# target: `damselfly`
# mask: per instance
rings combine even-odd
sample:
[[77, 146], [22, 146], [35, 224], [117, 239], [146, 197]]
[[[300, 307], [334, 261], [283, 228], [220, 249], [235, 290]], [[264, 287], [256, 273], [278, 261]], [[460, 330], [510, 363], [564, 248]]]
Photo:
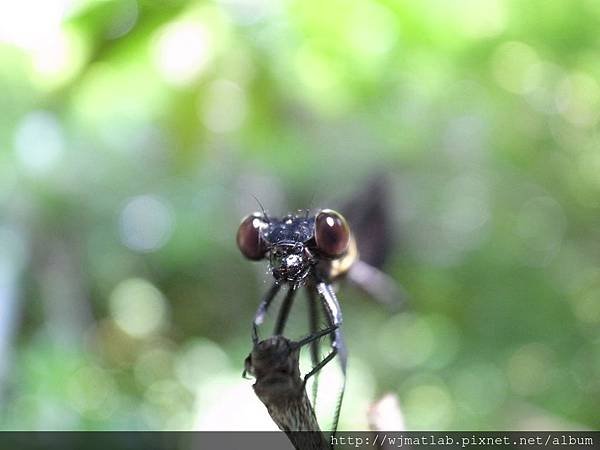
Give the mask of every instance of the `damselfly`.
[[[282, 336], [284, 331], [296, 293], [303, 286], [307, 292], [310, 333], [314, 335], [318, 333], [319, 303], [322, 308], [327, 325], [330, 329], [331, 350], [325, 358], [320, 360], [318, 339], [310, 343], [312, 369], [304, 377], [305, 382], [337, 356], [341, 367], [343, 381], [333, 420], [332, 430], [336, 431], [344, 392], [348, 353], [341, 327], [343, 314], [332, 283], [346, 276], [376, 299], [386, 303], [396, 303], [401, 295], [394, 282], [372, 265], [360, 260], [356, 237], [345, 218], [339, 213], [330, 209], [324, 209], [311, 216], [308, 211], [298, 215], [290, 214], [281, 218], [271, 217], [264, 210], [252, 214], [243, 219], [237, 233], [237, 245], [244, 256], [251, 260], [269, 259], [269, 270], [274, 279], [272, 285], [263, 298], [254, 317], [252, 328], [253, 344], [259, 343], [258, 328], [263, 322], [270, 305], [282, 287], [287, 286], [287, 291], [279, 310], [273, 334]], [[374, 216], [382, 212], [371, 207], [370, 211]], [[370, 217], [372, 221], [382, 221], [377, 217]], [[313, 403], [316, 392], [316, 383], [313, 395]], [[365, 239], [374, 239], [373, 235]], [[379, 240], [386, 237], [380, 235]]]

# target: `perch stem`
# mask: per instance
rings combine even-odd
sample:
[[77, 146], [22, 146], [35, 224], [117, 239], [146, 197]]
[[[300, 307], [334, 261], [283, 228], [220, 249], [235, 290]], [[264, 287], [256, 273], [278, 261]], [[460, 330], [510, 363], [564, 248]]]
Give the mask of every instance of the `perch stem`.
[[300, 376], [299, 361], [299, 352], [301, 347], [324, 335], [328, 334], [333, 330], [327, 329], [310, 336], [298, 342], [291, 341], [282, 335], [276, 335], [255, 344], [251, 353], [245, 360], [245, 371], [255, 377], [256, 381], [253, 386], [254, 392], [266, 407], [272, 419], [281, 430], [285, 432], [296, 449], [301, 450], [322, 450], [331, 448], [325, 436], [321, 431], [313, 408], [306, 393], [305, 386], [305, 380]]

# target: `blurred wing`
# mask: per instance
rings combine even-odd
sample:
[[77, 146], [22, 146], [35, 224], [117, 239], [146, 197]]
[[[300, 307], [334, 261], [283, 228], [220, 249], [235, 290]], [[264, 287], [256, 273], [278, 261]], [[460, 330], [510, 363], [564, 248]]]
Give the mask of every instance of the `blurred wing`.
[[394, 207], [391, 198], [389, 181], [385, 175], [379, 174], [368, 181], [364, 189], [353, 198], [346, 202], [340, 209], [348, 221], [350, 225], [356, 240], [361, 260], [374, 267], [381, 268], [389, 258], [395, 243], [391, 213]]
[[361, 192], [343, 206], [341, 210], [350, 224], [355, 238], [360, 260], [353, 264], [347, 274], [347, 278], [361, 290], [376, 301], [394, 309], [398, 308], [407, 297], [405, 290], [392, 278], [380, 270], [385, 263], [390, 257], [396, 245], [393, 221], [393, 212], [396, 207], [391, 197], [389, 180], [385, 175], [380, 174], [371, 178]]

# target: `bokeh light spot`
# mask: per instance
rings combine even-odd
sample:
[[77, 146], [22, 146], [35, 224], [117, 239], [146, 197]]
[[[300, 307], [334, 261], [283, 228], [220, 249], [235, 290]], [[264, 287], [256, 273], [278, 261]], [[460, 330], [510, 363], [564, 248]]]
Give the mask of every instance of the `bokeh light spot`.
[[467, 36], [475, 38], [483, 38], [497, 35], [503, 31], [506, 27], [507, 19], [507, 15], [504, 2], [500, 0], [463, 0], [458, 3], [458, 15], [462, 30]]
[[142, 386], [151, 386], [154, 382], [166, 379], [172, 376], [174, 361], [174, 354], [162, 345], [153, 343], [152, 348], [145, 351], [139, 356], [135, 364], [134, 371], [136, 379]]
[[434, 343], [432, 351], [427, 362], [427, 367], [441, 368], [447, 365], [455, 359], [460, 347], [460, 334], [456, 325], [452, 320], [447, 317], [442, 315], [434, 314], [426, 317], [425, 319], [429, 327], [434, 338]]
[[[434, 348], [434, 336], [430, 326], [427, 320], [421, 317], [410, 314], [401, 314], [386, 321], [385, 325], [380, 330], [378, 336], [378, 348], [382, 351], [383, 355], [388, 362], [395, 367], [400, 368], [409, 368], [417, 366], [424, 363], [430, 356]], [[393, 347], [393, 351], [389, 350]]]
[[137, 22], [139, 17], [139, 8], [137, 0], [120, 0], [118, 3], [118, 7], [114, 17], [107, 31], [107, 37], [113, 39], [122, 37], [131, 31]]
[[165, 81], [174, 86], [182, 86], [192, 82], [205, 70], [212, 56], [212, 47], [211, 36], [208, 30], [201, 22], [189, 19], [171, 22], [158, 31], [153, 50], [155, 66]]
[[139, 338], [147, 337], [163, 329], [167, 322], [168, 309], [166, 300], [160, 291], [152, 284], [142, 278], [131, 278], [120, 283], [110, 295], [109, 303], [111, 316], [119, 327], [129, 335]]
[[540, 69], [538, 65], [539, 59], [535, 51], [529, 46], [521, 42], [511, 41], [503, 44], [494, 52], [492, 59], [492, 69], [493, 75], [500, 86], [511, 92], [519, 94], [524, 94], [532, 91], [539, 76], [538, 72]]
[[237, 130], [243, 123], [246, 117], [247, 105], [245, 93], [239, 85], [229, 80], [217, 80], [210, 85], [206, 97], [202, 99], [200, 106], [200, 113], [203, 122], [208, 129], [216, 133], [225, 133]]
[[476, 247], [480, 242], [483, 236], [483, 226], [488, 221], [490, 216], [487, 186], [483, 178], [465, 175], [452, 180], [448, 185], [443, 203], [444, 207], [440, 218], [444, 233], [450, 246], [464, 250]]
[[69, 379], [67, 383], [67, 393], [69, 401], [74, 408], [81, 414], [90, 414], [96, 417], [108, 418], [117, 406], [117, 388], [112, 378], [108, 372], [98, 367], [89, 365], [82, 367], [75, 372]]
[[[398, 30], [397, 23], [390, 17], [390, 10], [381, 4], [376, 2], [362, 1], [357, 1], [349, 5], [349, 11], [346, 19], [348, 22], [345, 27], [345, 35], [351, 48], [355, 51], [357, 63], [364, 64], [373, 63], [389, 55], [389, 53], [398, 39]], [[372, 33], [375, 28], [378, 33]]]
[[454, 379], [453, 387], [454, 397], [458, 406], [465, 409], [472, 414], [479, 415], [489, 414], [499, 407], [506, 397], [507, 391], [507, 381], [502, 371], [492, 363], [487, 363], [481, 362], [461, 368]]
[[133, 250], [141, 252], [149, 252], [154, 251], [162, 247], [168, 240], [172, 233], [174, 225], [174, 219], [172, 211], [165, 201], [155, 196], [147, 195], [142, 195], [129, 200], [124, 207], [121, 213], [119, 223], [119, 228], [121, 239], [124, 245]]
[[196, 339], [186, 344], [177, 355], [175, 365], [175, 372], [178, 380], [189, 390], [194, 392], [198, 389], [199, 383], [203, 380], [218, 376], [222, 373], [227, 372], [230, 368], [229, 360], [226, 353], [216, 344], [206, 339]]
[[47, 39], [43, 46], [32, 55], [32, 61], [34, 72], [34, 77], [40, 86], [48, 88], [53, 88], [65, 83], [78, 73], [85, 60], [87, 52], [87, 47], [81, 35], [76, 31], [69, 28], [62, 28], [55, 34]]
[[513, 353], [507, 363], [507, 373], [511, 389], [518, 394], [527, 396], [538, 394], [546, 390], [550, 386], [552, 374], [554, 367], [552, 351], [545, 345], [541, 343], [531, 343], [523, 346]]
[[594, 289], [593, 291], [589, 291], [582, 295], [577, 297], [574, 303], [574, 308], [575, 314], [579, 321], [588, 324], [596, 324], [600, 323], [600, 291]]
[[0, 42], [5, 42], [30, 51], [42, 50], [50, 37], [54, 37], [60, 29], [63, 20], [75, 2], [75, 0], [49, 0], [41, 2], [34, 0], [23, 0], [17, 2], [5, 1], [0, 2]]
[[219, 2], [227, 11], [236, 22], [245, 25], [250, 25], [262, 21], [266, 18], [274, 13], [278, 8], [279, 2], [272, 0], [219, 0]]
[[590, 127], [596, 124], [600, 116], [599, 110], [600, 102], [600, 86], [596, 80], [588, 74], [582, 73], [576, 73], [564, 78], [562, 82], [559, 84], [555, 98], [558, 110], [565, 119], [572, 124], [579, 127]]
[[528, 73], [528, 80], [527, 84], [530, 88], [524, 92], [525, 99], [535, 110], [548, 115], [553, 115], [559, 113], [559, 108], [556, 101], [556, 94], [561, 81], [564, 77], [564, 71], [562, 67], [556, 64], [545, 62], [541, 62], [533, 65]]
[[523, 241], [526, 252], [523, 256], [527, 264], [534, 266], [545, 266], [555, 257], [560, 249], [566, 228], [566, 218], [562, 208], [553, 198], [546, 196], [532, 198], [523, 205], [516, 219], [516, 233]]
[[65, 148], [65, 142], [62, 128], [55, 115], [47, 111], [42, 111], [38, 110], [30, 113], [22, 119], [16, 131], [14, 144], [17, 158], [24, 169], [32, 175], [39, 175], [47, 173], [57, 166], [63, 155]]
[[442, 430], [451, 423], [454, 406], [452, 399], [443, 385], [437, 384], [423, 384], [410, 389], [403, 399], [404, 410], [408, 427], [415, 430]]

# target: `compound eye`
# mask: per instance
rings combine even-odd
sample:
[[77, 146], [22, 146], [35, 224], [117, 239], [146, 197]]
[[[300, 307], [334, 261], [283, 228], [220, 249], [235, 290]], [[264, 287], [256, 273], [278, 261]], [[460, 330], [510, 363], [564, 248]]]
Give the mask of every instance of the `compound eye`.
[[267, 250], [266, 245], [261, 235], [261, 231], [267, 224], [263, 216], [259, 213], [255, 213], [246, 217], [239, 226], [237, 234], [237, 244], [240, 250], [245, 257], [251, 260], [259, 260], [263, 258]]
[[350, 230], [346, 221], [342, 215], [332, 210], [323, 210], [317, 214], [315, 221], [315, 239], [318, 250], [327, 256], [332, 257], [338, 257], [342, 255], [347, 251], [350, 239]]

